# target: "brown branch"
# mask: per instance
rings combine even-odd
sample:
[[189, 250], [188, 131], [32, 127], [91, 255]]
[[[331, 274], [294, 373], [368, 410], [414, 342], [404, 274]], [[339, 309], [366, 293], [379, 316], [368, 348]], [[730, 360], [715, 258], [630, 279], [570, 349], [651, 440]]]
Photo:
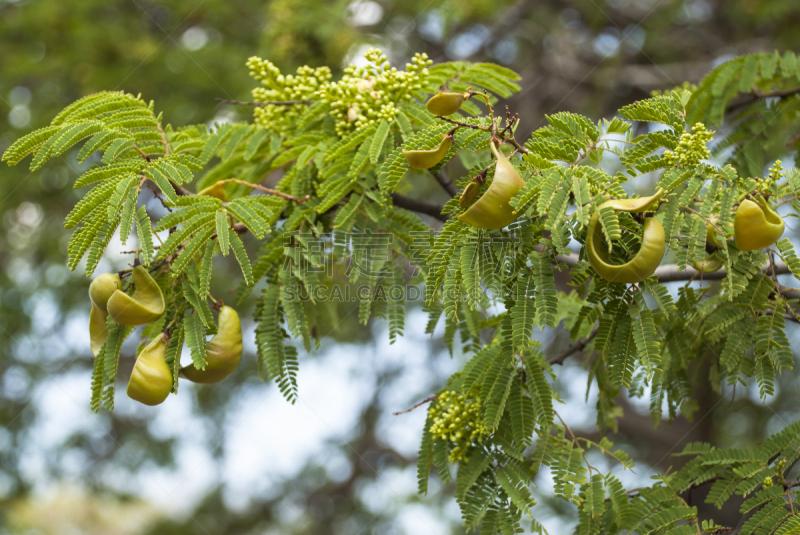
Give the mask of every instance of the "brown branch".
[[279, 101], [250, 102], [216, 98], [215, 100], [219, 102], [238, 105], [259, 106], [273, 105], [278, 106], [301, 105], [299, 104], [310, 105], [316, 103], [316, 101], [308, 100]]
[[429, 397], [422, 401], [416, 404], [408, 409], [402, 411], [394, 412], [393, 415], [398, 415], [410, 412], [419, 407], [433, 400], [438, 399], [439, 395], [438, 394], [433, 396]]
[[262, 186], [258, 184], [252, 183], [237, 179], [227, 179], [220, 182], [226, 183], [231, 182], [247, 186], [294, 202], [298, 204], [302, 203], [310, 199], [311, 195], [307, 195], [301, 198], [298, 198], [286, 193], [273, 189]]
[[447, 173], [444, 169], [441, 169], [440, 172], [434, 175], [437, 181], [448, 193], [452, 197], [458, 196], [459, 188], [455, 184], [449, 177]]
[[589, 334], [569, 346], [568, 348], [558, 355], [547, 359], [547, 362], [552, 365], [559, 364], [557, 365], [562, 365], [565, 360], [570, 356], [576, 353], [583, 351], [588, 344], [593, 340], [597, 333], [599, 325], [596, 325]]
[[446, 122], [457, 125], [460, 127], [479, 130], [489, 132], [491, 128], [478, 125], [472, 125], [467, 123], [461, 122], [442, 116], [437, 116], [437, 118]]
[[[688, 266], [684, 271], [679, 271], [677, 265], [664, 265], [656, 269], [655, 275], [659, 278], [659, 282], [672, 282], [689, 280], [699, 275], [698, 271]], [[726, 277], [727, 274], [723, 268], [715, 272], [702, 274], [702, 280], [720, 280]], [[788, 266], [783, 263], [775, 263], [775, 275], [790, 274]], [[761, 269], [763, 273], [771, 272], [770, 266], [766, 266]]]
[[[658, 277], [660, 283], [669, 282], [688, 281], [700, 275], [699, 272], [691, 267], [687, 267], [683, 270], [679, 270], [677, 265], [673, 264], [658, 266], [654, 274]], [[577, 254], [572, 254], [568, 256], [559, 256], [555, 259], [560, 263], [564, 263], [571, 268], [578, 262], [579, 258]], [[702, 274], [702, 280], [720, 280], [725, 278], [727, 274], [723, 268], [715, 272]], [[776, 262], [774, 267], [776, 275], [783, 275], [791, 273], [787, 265], [781, 262]], [[772, 268], [768, 265], [761, 268], [763, 273], [767, 274], [772, 272]], [[791, 298], [800, 298], [800, 290], [796, 293], [793, 293]]]
[[393, 203], [397, 206], [408, 210], [430, 216], [441, 221], [447, 221], [448, 216], [442, 214], [442, 206], [422, 200], [408, 197], [393, 192], [391, 195]]
[[728, 106], [727, 111], [731, 112], [748, 105], [759, 100], [770, 98], [783, 98], [795, 95], [800, 93], [800, 87], [792, 89], [770, 92], [762, 92], [756, 89], [752, 89], [748, 97], [738, 102], [733, 103]]

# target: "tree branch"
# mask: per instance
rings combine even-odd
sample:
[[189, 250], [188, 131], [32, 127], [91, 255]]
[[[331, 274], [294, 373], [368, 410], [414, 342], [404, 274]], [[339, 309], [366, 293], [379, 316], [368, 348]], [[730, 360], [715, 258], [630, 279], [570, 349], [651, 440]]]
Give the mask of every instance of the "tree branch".
[[[656, 275], [661, 283], [668, 282], [688, 281], [694, 278], [705, 281], [712, 280], [720, 280], [726, 277], [727, 274], [723, 268], [715, 272], [701, 274], [691, 266], [679, 272], [678, 266], [674, 264], [667, 264], [657, 268], [654, 274]], [[569, 256], [559, 256], [556, 258], [558, 262], [566, 264], [571, 267], [575, 265], [578, 261], [578, 254], [573, 254]], [[782, 275], [791, 273], [787, 265], [781, 262], [775, 262], [775, 275]], [[789, 298], [800, 298], [800, 291], [787, 290], [784, 295]], [[761, 271], [766, 274], [769, 271], [771, 275], [772, 270], [770, 266], [764, 266]]]
[[441, 169], [440, 172], [434, 175], [437, 181], [448, 193], [452, 197], [458, 196], [459, 188], [455, 184], [449, 177], [447, 173], [444, 169]]
[[393, 203], [397, 206], [411, 211], [431, 216], [432, 217], [441, 221], [448, 221], [448, 216], [441, 214], [442, 206], [419, 199], [415, 199], [396, 193], [392, 193], [391, 195]]
[[237, 105], [260, 106], [272, 105], [279, 106], [299, 105], [300, 104], [310, 105], [316, 103], [316, 101], [308, 100], [279, 101], [250, 102], [216, 98], [215, 100], [219, 102], [233, 104]]
[[797, 88], [786, 90], [770, 92], [762, 92], [754, 88], [750, 93], [748, 97], [738, 102], [732, 103], [728, 106], [727, 113], [748, 105], [759, 100], [770, 98], [783, 98], [795, 95], [800, 93], [800, 87]]
[[599, 325], [595, 325], [590, 334], [574, 343], [569, 346], [568, 348], [558, 355], [547, 359], [547, 362], [552, 365], [556, 364], [561, 365], [570, 356], [583, 350], [596, 335], [598, 330]]
[[[688, 267], [682, 271], [678, 271], [678, 265], [664, 265], [656, 269], [655, 275], [659, 277], [659, 282], [665, 282], [686, 281], [696, 277], [703, 280], [719, 280], [725, 278], [726, 274], [725, 270], [721, 269], [715, 272], [701, 274], [695, 269]], [[790, 274], [788, 266], [783, 263], [775, 263], [775, 275]], [[771, 269], [768, 265], [761, 269], [765, 273], [769, 270], [771, 273]]]

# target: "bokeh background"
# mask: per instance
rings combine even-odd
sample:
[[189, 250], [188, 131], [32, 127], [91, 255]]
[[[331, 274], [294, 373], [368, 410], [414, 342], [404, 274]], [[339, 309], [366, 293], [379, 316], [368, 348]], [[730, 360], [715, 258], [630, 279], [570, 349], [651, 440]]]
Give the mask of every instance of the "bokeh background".
[[[71, 188], [80, 168], [69, 153], [33, 175], [24, 166], [0, 168], [0, 534], [446, 534], [462, 532], [451, 489], [433, 484], [428, 496], [417, 496], [414, 462], [425, 409], [392, 415], [439, 390], [447, 376], [463, 364], [463, 354], [449, 355], [439, 334], [423, 336], [425, 315], [412, 306], [404, 338], [390, 347], [385, 325], [377, 320], [364, 329], [347, 309], [331, 309], [320, 352], [302, 354], [298, 403], [289, 406], [273, 386], [257, 380], [252, 339], [238, 372], [214, 388], [181, 387], [181, 395], [152, 410], [119, 396], [114, 413], [89, 411], [88, 278], [65, 267], [67, 235], [62, 220], [82, 193]], [[340, 69], [372, 45], [384, 49], [393, 64], [403, 65], [414, 52], [425, 52], [435, 60], [493, 61], [521, 72], [523, 90], [507, 102], [522, 118], [518, 139], [542, 124], [545, 114], [565, 109], [606, 118], [622, 105], [687, 81], [697, 82], [707, 70], [736, 54], [796, 47], [800, 13], [796, 0], [329, 0], [121, 0], [0, 0], [0, 152], [31, 129], [45, 126], [61, 107], [95, 90], [123, 90], [154, 100], [168, 123], [179, 125], [250, 119], [252, 108], [216, 103], [215, 98], [247, 100], [253, 84], [244, 65], [250, 55], [261, 55], [289, 73], [302, 64]], [[749, 444], [797, 419], [798, 380], [784, 375], [774, 398], [765, 406], [746, 388], [719, 396], [701, 385], [696, 419], [680, 418], [652, 429], [645, 401], [619, 400], [625, 414], [613, 439], [622, 444], [640, 464], [625, 482], [643, 481], [674, 463], [667, 454], [691, 440], [710, 440], [722, 445]], [[592, 399], [579, 358], [567, 362], [559, 379], [569, 408], [559, 409], [582, 434], [596, 434]], [[574, 512], [549, 498], [545, 483], [535, 513], [556, 534], [568, 529]], [[557, 328], [538, 335], [553, 355], [569, 342]], [[121, 377], [132, 368], [135, 339], [122, 350]], [[225, 293], [232, 287], [222, 262], [215, 292]], [[97, 273], [122, 268], [114, 254], [108, 254]], [[788, 220], [790, 238], [797, 225]]]

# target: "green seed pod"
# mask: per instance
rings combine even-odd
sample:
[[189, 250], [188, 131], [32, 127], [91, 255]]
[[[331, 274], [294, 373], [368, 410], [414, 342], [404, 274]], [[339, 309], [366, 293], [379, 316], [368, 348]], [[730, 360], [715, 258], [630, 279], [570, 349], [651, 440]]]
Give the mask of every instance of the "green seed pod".
[[167, 345], [163, 339], [163, 335], [157, 335], [141, 352], [137, 358], [127, 388], [127, 395], [132, 399], [151, 406], [160, 404], [166, 399], [172, 389], [173, 381], [171, 370], [166, 362], [166, 353]]
[[108, 337], [108, 329], [106, 321], [107, 313], [101, 309], [93, 302], [90, 314], [90, 321], [89, 328], [91, 345], [90, 345], [93, 356], [97, 357]]
[[462, 103], [468, 98], [468, 94], [455, 92], [446, 92], [448, 86], [441, 86], [438, 93], [429, 100], [426, 105], [427, 110], [433, 114], [439, 116], [448, 116], [453, 114], [458, 111]]
[[479, 192], [480, 188], [480, 184], [476, 182], [472, 181], [465, 187], [459, 199], [459, 204], [461, 208], [466, 208], [475, 198]]
[[611, 282], [620, 283], [639, 283], [654, 273], [663, 258], [665, 250], [665, 234], [662, 224], [654, 218], [647, 218], [644, 223], [644, 231], [639, 251], [633, 259], [622, 265], [611, 264], [608, 252], [602, 249], [602, 231], [599, 222], [599, 216], [596, 211], [590, 220], [587, 237], [586, 246], [587, 256], [591, 265], [600, 276]]
[[[710, 273], [718, 270], [723, 266], [723, 262], [714, 255], [708, 255], [701, 261], [693, 262], [693, 268], [702, 273]], [[721, 242], [718, 238], [719, 235], [711, 225], [707, 225], [706, 241], [718, 248], [721, 248]], [[710, 219], [712, 224], [716, 224], [718, 217], [714, 217]]]
[[767, 202], [758, 194], [754, 201], [746, 199], [741, 202], [736, 212], [734, 223], [734, 235], [736, 247], [740, 250], [747, 251], [761, 249], [773, 244], [782, 236], [785, 226], [783, 219], [773, 211]]
[[712, 255], [708, 255], [705, 259], [701, 261], [693, 262], [692, 266], [698, 271], [702, 273], [709, 273], [714, 272], [718, 270], [723, 266], [723, 262], [718, 259]]
[[474, 227], [488, 229], [501, 229], [515, 221], [518, 217], [508, 202], [524, 187], [525, 183], [509, 160], [502, 152], [498, 150], [492, 141], [490, 147], [497, 160], [493, 181], [484, 194], [458, 218], [464, 222]]
[[140, 265], [133, 268], [132, 278], [135, 288], [133, 295], [128, 295], [121, 290], [116, 290], [109, 299], [107, 307], [108, 312], [116, 323], [124, 325], [141, 325], [150, 323], [156, 320], [165, 312], [165, 302], [161, 289], [145, 268]]
[[89, 293], [90, 298], [94, 305], [98, 307], [103, 313], [107, 312], [107, 302], [115, 291], [122, 288], [121, 280], [118, 274], [114, 273], [105, 273], [94, 279], [90, 284]]
[[639, 213], [647, 211], [654, 203], [661, 199], [665, 192], [659, 188], [653, 196], [631, 199], [621, 199], [608, 201], [602, 204], [602, 206], [610, 206], [616, 210], [631, 213]]
[[227, 194], [225, 190], [225, 181], [218, 181], [210, 186], [198, 192], [198, 195], [204, 195], [214, 197], [223, 201], [223, 202], [227, 201]]
[[[593, 214], [588, 225], [586, 243], [586, 253], [592, 268], [602, 277], [611, 282], [622, 283], [639, 283], [654, 273], [665, 253], [665, 232], [660, 222], [653, 218], [647, 218], [644, 223], [644, 229], [641, 246], [635, 257], [627, 263], [620, 265], [611, 264], [608, 252], [604, 248], [602, 228], [599, 222], [599, 209]], [[653, 196], [636, 199], [611, 200], [604, 203], [598, 208], [610, 206], [616, 210], [632, 213], [640, 213], [645, 211], [663, 196], [664, 191], [660, 189]]]
[[237, 313], [232, 307], [222, 306], [220, 310], [217, 333], [205, 346], [207, 355], [206, 366], [204, 370], [199, 370], [192, 364], [181, 369], [181, 374], [187, 379], [193, 382], [208, 384], [220, 382], [233, 372], [237, 368], [242, 356], [242, 333], [240, 319]]
[[441, 141], [437, 148], [428, 150], [403, 151], [403, 154], [410, 166], [416, 169], [427, 169], [433, 167], [444, 159], [445, 156], [452, 145], [452, 138], [446, 135]]

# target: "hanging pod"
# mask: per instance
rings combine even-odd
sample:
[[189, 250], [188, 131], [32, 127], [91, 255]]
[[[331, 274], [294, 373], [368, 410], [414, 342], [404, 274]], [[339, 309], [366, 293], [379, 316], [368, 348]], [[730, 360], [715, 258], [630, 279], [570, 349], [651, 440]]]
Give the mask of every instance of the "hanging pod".
[[92, 353], [96, 358], [108, 337], [108, 330], [106, 321], [107, 313], [107, 304], [111, 296], [122, 287], [121, 281], [119, 275], [115, 273], [107, 273], [99, 276], [92, 281], [89, 288], [89, 294], [92, 305], [89, 328], [90, 334], [90, 345]]
[[452, 145], [453, 141], [452, 136], [446, 135], [435, 149], [427, 150], [421, 150], [403, 151], [403, 154], [411, 167], [417, 169], [428, 169], [434, 166], [443, 160], [448, 151]]
[[427, 110], [433, 114], [439, 116], [448, 116], [453, 114], [458, 111], [463, 102], [468, 98], [469, 93], [449, 92], [447, 86], [443, 85], [439, 89], [438, 93], [429, 99], [426, 105]]
[[163, 339], [163, 335], [158, 335], [140, 352], [134, 365], [127, 388], [127, 395], [132, 399], [149, 406], [158, 405], [166, 399], [172, 389], [173, 379], [171, 371], [166, 361], [166, 353], [167, 345]]
[[710, 273], [718, 271], [723, 265], [723, 262], [712, 255], [707, 255], [703, 261], [695, 262], [691, 265], [698, 271], [702, 273]]
[[89, 331], [90, 333], [90, 345], [93, 356], [97, 357], [108, 337], [108, 329], [106, 321], [107, 313], [99, 308], [96, 304], [93, 303], [90, 315]]
[[242, 354], [242, 333], [240, 319], [237, 312], [233, 308], [223, 305], [220, 309], [217, 334], [205, 345], [207, 356], [205, 370], [199, 370], [192, 364], [181, 369], [181, 374], [187, 379], [196, 383], [212, 384], [222, 381], [238, 367]]
[[108, 312], [116, 323], [124, 325], [141, 325], [150, 323], [156, 320], [165, 312], [165, 302], [161, 289], [145, 268], [139, 265], [133, 268], [132, 278], [135, 289], [133, 295], [128, 295], [121, 290], [116, 290], [108, 301], [107, 306]]
[[494, 142], [490, 142], [490, 148], [497, 160], [493, 180], [486, 192], [458, 218], [464, 222], [474, 227], [488, 229], [501, 229], [515, 221], [518, 217], [508, 202], [524, 187], [525, 183], [507, 157], [495, 146]]
[[[693, 268], [702, 273], [709, 273], [717, 271], [723, 266], [723, 262], [717, 258], [713, 253], [705, 257], [703, 261], [693, 262]], [[706, 241], [718, 248], [720, 248], [720, 242], [717, 237], [717, 233], [711, 225], [707, 225]], [[715, 217], [710, 220], [712, 224], [716, 224], [717, 219], [719, 218]]]
[[223, 202], [227, 201], [227, 194], [225, 190], [225, 181], [218, 181], [211, 185], [198, 192], [198, 195], [204, 195], [213, 197], [222, 200]]
[[92, 281], [89, 288], [89, 295], [92, 303], [96, 306], [103, 312], [107, 312], [107, 303], [115, 291], [122, 288], [122, 284], [119, 275], [115, 273], [106, 273], [99, 276]]
[[480, 184], [474, 181], [473, 181], [466, 185], [459, 199], [459, 206], [462, 208], [466, 208], [476, 197], [479, 192], [480, 188]]
[[755, 202], [747, 199], [742, 201], [737, 209], [734, 222], [734, 235], [736, 247], [743, 252], [765, 248], [774, 243], [782, 236], [785, 227], [783, 219], [774, 211], [761, 195], [755, 195]]
[[644, 229], [640, 249], [632, 260], [622, 265], [611, 264], [610, 257], [604, 246], [602, 229], [599, 223], [599, 209], [608, 206], [618, 211], [623, 211], [631, 213], [642, 213], [652, 204], [660, 199], [664, 192], [659, 189], [657, 193], [650, 197], [635, 199], [612, 200], [602, 204], [593, 214], [588, 225], [586, 243], [586, 253], [592, 267], [599, 275], [610, 282], [621, 283], [639, 283], [655, 272], [665, 254], [665, 234], [662, 224], [654, 218], [647, 218], [644, 223]]

